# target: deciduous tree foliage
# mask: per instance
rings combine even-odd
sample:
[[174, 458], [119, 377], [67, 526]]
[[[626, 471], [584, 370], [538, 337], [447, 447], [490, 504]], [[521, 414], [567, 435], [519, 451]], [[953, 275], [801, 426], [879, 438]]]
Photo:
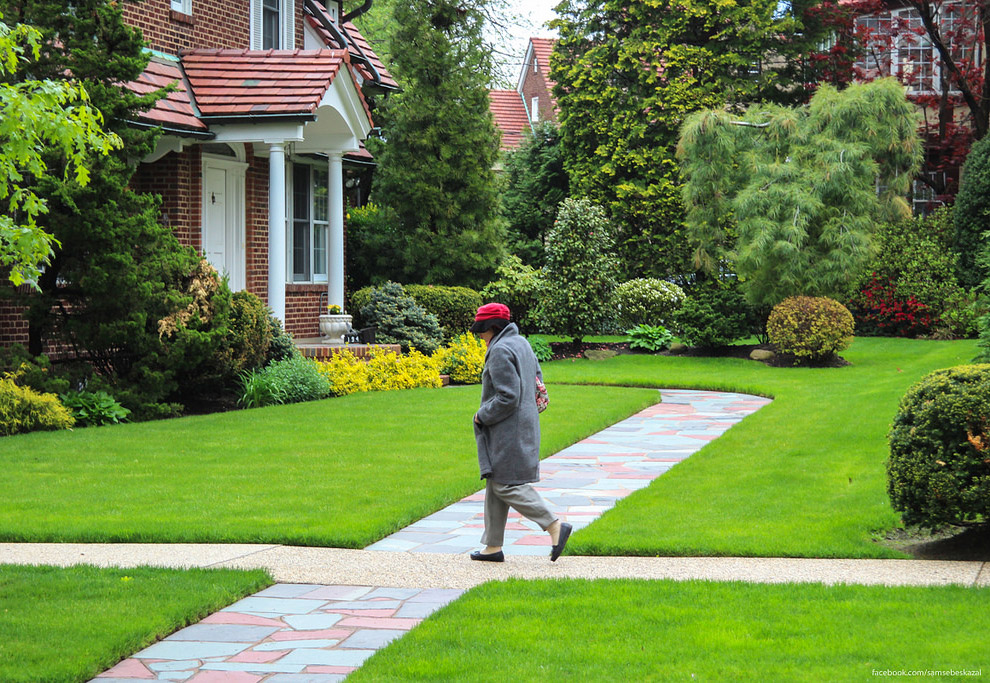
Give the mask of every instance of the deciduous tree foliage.
[[680, 126], [689, 113], [702, 109], [738, 108], [748, 101], [805, 102], [810, 85], [828, 77], [836, 82], [847, 81], [852, 69], [837, 43], [828, 53], [817, 50], [835, 23], [830, 15], [812, 10], [814, 2], [798, 0], [784, 8], [775, 0], [659, 0], [631, 3], [620, 0], [566, 0], [558, 6], [560, 38], [551, 61], [551, 77], [556, 83], [565, 165], [572, 182], [572, 194], [589, 197], [605, 206], [618, 227], [618, 249], [626, 277], [680, 275], [690, 270], [690, 252], [683, 234], [684, 210], [680, 195], [681, 181], [674, 151]]
[[870, 238], [877, 222], [911, 215], [904, 197], [921, 162], [922, 146], [916, 130], [916, 112], [895, 80], [886, 79], [868, 84], [853, 85], [841, 92], [830, 86], [820, 88], [807, 107], [753, 106], [740, 117], [721, 110], [700, 111], [686, 120], [678, 149], [685, 175], [684, 199], [688, 207], [688, 231], [695, 246], [694, 265], [713, 273], [725, 266], [739, 275], [750, 303], [769, 307], [792, 295], [846, 297], [871, 254]]
[[404, 89], [388, 99], [380, 113], [385, 141], [369, 140], [369, 147], [378, 162], [372, 198], [398, 216], [403, 278], [405, 282], [482, 286], [489, 278], [503, 246], [503, 234], [498, 221], [498, 187], [493, 167], [498, 154], [499, 140], [489, 108], [487, 80], [492, 68], [490, 55], [482, 49], [483, 1], [459, 2], [452, 0], [418, 0], [395, 4], [391, 52]]
[[90, 106], [88, 92], [77, 82], [34, 79], [23, 75], [33, 71], [31, 63], [41, 55], [41, 34], [36, 28], [22, 24], [7, 26], [0, 12], [0, 79], [12, 82], [0, 82], [0, 235], [0, 267], [9, 269], [8, 277], [13, 286], [36, 281], [42, 266], [49, 261], [56, 239], [36, 221], [49, 211], [46, 199], [37, 195], [30, 186], [32, 180], [48, 172], [46, 151], [61, 155], [66, 161], [62, 166], [63, 179], [72, 178], [77, 185], [83, 186], [89, 182], [88, 159], [90, 153], [105, 154], [122, 143], [116, 135], [104, 133], [101, 127], [103, 120], [99, 112]]
[[[164, 92], [139, 97], [125, 86], [140, 75], [149, 61], [140, 31], [125, 25], [118, 1], [101, 0], [0, 0], [0, 10], [8, 17], [37, 26], [41, 32], [41, 55], [31, 70], [32, 77], [61, 81], [71, 79], [83, 85], [108, 128], [123, 140], [123, 148], [108, 155], [88, 158], [91, 180], [84, 188], [61, 172], [65, 161], [54, 154], [46, 159], [52, 173], [32, 179], [32, 190], [49, 202], [48, 223], [60, 245], [37, 283], [41, 291], [16, 295], [28, 308], [30, 352], [40, 354], [49, 340], [62, 344], [78, 359], [92, 364], [119, 389], [141, 393], [128, 406], [181, 399], [183, 378], [194, 378], [200, 362], [217, 343], [212, 324], [197, 316], [184, 321], [175, 334], [161, 334], [158, 323], [194, 304], [188, 291], [200, 260], [191, 248], [182, 247], [170, 228], [161, 224], [157, 198], [136, 193], [128, 187], [137, 163], [153, 149], [159, 132], [132, 125]], [[223, 287], [228, 302], [219, 302], [221, 310], [229, 307], [229, 289]]]
[[953, 212], [954, 226], [954, 244], [958, 253], [956, 272], [960, 284], [968, 288], [977, 287], [990, 273], [986, 268], [989, 264], [982, 263], [979, 258], [981, 251], [990, 245], [990, 240], [986, 236], [990, 228], [990, 138], [984, 138], [973, 145], [964, 165], [963, 183], [957, 196]]
[[923, 112], [919, 127], [927, 152], [921, 178], [933, 189], [937, 199], [950, 202], [959, 190], [959, 170], [969, 152], [972, 142], [983, 138], [990, 127], [990, 94], [985, 87], [990, 63], [986, 58], [990, 46], [990, 37], [984, 28], [990, 21], [990, 5], [984, 2], [933, 0], [908, 0], [895, 6], [915, 13], [889, 13], [891, 5], [883, 0], [853, 0], [844, 6], [861, 15], [871, 15], [875, 19], [858, 23], [856, 34], [866, 58], [855, 69], [858, 81], [893, 76], [910, 89], [909, 97]]

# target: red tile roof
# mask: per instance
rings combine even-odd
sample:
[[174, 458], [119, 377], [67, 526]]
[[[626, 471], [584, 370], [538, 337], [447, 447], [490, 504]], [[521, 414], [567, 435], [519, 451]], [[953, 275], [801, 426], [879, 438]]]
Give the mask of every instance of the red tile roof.
[[295, 50], [287, 51], [209, 50], [199, 49], [182, 53], [182, 65], [202, 117], [216, 117], [258, 115], [279, 115], [292, 116], [312, 114], [343, 65], [349, 62], [347, 52], [342, 50]]
[[141, 120], [152, 124], [174, 129], [185, 130], [195, 133], [207, 133], [207, 126], [197, 118], [195, 110], [191, 102], [178, 62], [157, 57], [153, 57], [145, 70], [137, 80], [128, 84], [129, 89], [142, 96], [175, 83], [177, 89], [158, 101], [152, 109], [141, 116]]
[[553, 87], [553, 81], [549, 79], [550, 67], [549, 62], [552, 51], [556, 41], [555, 39], [541, 38], [530, 38], [539, 69], [546, 79], [549, 87]]
[[[379, 76], [378, 83], [387, 88], [398, 89], [398, 85], [368, 42], [353, 23], [347, 22], [341, 26], [334, 21], [324, 6], [317, 0], [312, 0], [306, 5], [311, 5], [314, 10], [320, 12], [324, 20], [329, 21], [335, 24], [348, 42], [347, 48], [351, 56], [351, 60], [360, 75], [367, 81], [376, 82], [375, 76], [363, 61], [365, 57], [373, 65]], [[331, 49], [340, 49], [344, 48], [332, 33], [326, 29], [320, 21], [314, 17], [307, 14], [305, 18], [324, 42]]]
[[530, 129], [529, 122], [524, 104], [519, 93], [515, 90], [490, 90], [490, 108], [494, 117], [496, 125], [502, 132], [501, 149], [513, 149], [519, 146]]

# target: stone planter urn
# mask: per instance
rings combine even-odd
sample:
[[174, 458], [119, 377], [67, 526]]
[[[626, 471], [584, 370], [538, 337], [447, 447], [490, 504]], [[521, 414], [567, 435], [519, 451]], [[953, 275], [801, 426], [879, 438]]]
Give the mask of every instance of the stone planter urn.
[[335, 344], [343, 344], [343, 337], [351, 325], [352, 320], [352, 316], [348, 314], [325, 314], [319, 316], [319, 325], [320, 333], [324, 343]]

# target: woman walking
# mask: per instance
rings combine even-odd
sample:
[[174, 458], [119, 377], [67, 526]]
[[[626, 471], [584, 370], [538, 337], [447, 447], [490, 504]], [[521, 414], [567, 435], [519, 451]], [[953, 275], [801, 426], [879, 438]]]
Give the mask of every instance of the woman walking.
[[486, 484], [484, 515], [485, 528], [482, 540], [486, 548], [471, 554], [471, 560], [504, 562], [502, 547], [509, 506], [536, 523], [552, 537], [550, 560], [555, 562], [564, 549], [572, 529], [570, 524], [561, 521], [550, 511], [542, 497], [530, 484], [539, 481], [540, 426], [536, 400], [536, 380], [542, 377], [541, 369], [528, 341], [520, 335], [517, 324], [510, 322], [510, 310], [504, 304], [490, 303], [479, 307], [471, 332], [479, 335], [487, 345], [482, 381], [481, 405], [474, 418], [480, 473]]

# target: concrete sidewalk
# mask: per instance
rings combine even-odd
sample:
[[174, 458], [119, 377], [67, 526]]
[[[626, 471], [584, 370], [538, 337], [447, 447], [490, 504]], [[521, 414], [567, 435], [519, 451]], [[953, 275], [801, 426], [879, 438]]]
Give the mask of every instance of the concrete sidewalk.
[[612, 557], [565, 556], [553, 564], [544, 556], [508, 556], [504, 564], [471, 562], [466, 555], [295, 547], [274, 545], [119, 544], [0, 544], [0, 563], [65, 566], [83, 564], [110, 567], [158, 566], [180, 568], [197, 567], [267, 569], [279, 583], [290, 583], [387, 587], [467, 589], [490, 580], [560, 578], [615, 578], [732, 581], [768, 583], [806, 582], [875, 585], [937, 585], [990, 586], [990, 563], [965, 561], [706, 557]]

